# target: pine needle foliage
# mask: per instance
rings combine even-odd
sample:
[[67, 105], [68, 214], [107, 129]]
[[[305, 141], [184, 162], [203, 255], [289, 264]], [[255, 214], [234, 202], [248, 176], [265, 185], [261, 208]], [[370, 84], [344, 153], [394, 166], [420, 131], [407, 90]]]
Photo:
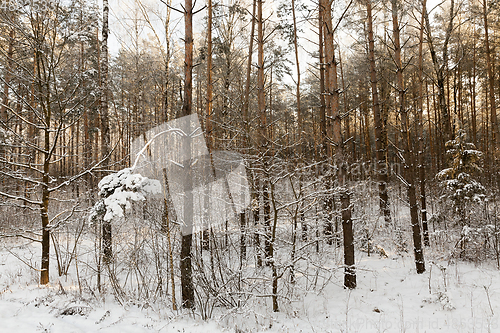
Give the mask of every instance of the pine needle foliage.
[[451, 140], [446, 143], [446, 153], [450, 167], [442, 170], [436, 175], [444, 191], [443, 197], [451, 200], [454, 210], [459, 216], [461, 224], [466, 224], [467, 220], [466, 215], [466, 206], [470, 203], [481, 203], [485, 198], [485, 187], [474, 178], [483, 171], [480, 165], [482, 159], [483, 153], [477, 150], [474, 144], [467, 141], [467, 136], [465, 130], [459, 130], [455, 139]]

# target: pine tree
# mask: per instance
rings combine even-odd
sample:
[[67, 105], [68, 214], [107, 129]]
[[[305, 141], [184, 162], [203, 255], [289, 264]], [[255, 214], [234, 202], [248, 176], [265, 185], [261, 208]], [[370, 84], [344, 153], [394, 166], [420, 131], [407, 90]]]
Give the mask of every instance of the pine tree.
[[482, 202], [485, 197], [485, 189], [481, 183], [473, 177], [483, 171], [480, 165], [483, 153], [477, 150], [473, 143], [467, 142], [467, 138], [465, 130], [459, 130], [456, 139], [446, 142], [446, 152], [450, 167], [442, 170], [437, 174], [436, 178], [441, 181], [440, 183], [445, 193], [443, 197], [451, 201], [454, 211], [459, 216], [459, 221], [462, 226], [468, 224], [466, 213], [467, 204]]

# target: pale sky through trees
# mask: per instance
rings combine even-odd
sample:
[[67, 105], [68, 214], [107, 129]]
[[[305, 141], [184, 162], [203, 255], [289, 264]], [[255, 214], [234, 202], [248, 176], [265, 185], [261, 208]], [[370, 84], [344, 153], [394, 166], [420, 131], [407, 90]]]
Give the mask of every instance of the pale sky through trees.
[[[142, 40], [147, 40], [151, 45], [158, 47], [158, 38], [165, 48], [165, 35], [164, 22], [166, 15], [166, 5], [159, 0], [110, 0], [110, 29], [109, 48], [111, 57], [117, 56], [120, 49], [134, 50], [135, 44], [135, 20], [137, 23], [139, 39], [139, 49], [142, 45]], [[308, 67], [317, 63], [317, 58], [311, 58], [311, 53], [317, 53], [317, 34], [316, 30], [317, 18], [316, 11], [310, 18], [311, 22], [307, 22], [303, 14], [308, 14], [298, 12], [297, 17], [299, 32], [298, 31], [299, 59], [302, 73], [306, 73]], [[178, 52], [183, 52], [183, 36], [184, 24], [182, 14], [172, 9], [169, 28], [172, 32], [171, 41]], [[206, 22], [206, 9], [202, 9], [206, 5], [205, 1], [197, 1], [195, 10], [201, 10], [194, 18], [195, 50], [204, 43]], [[337, 29], [335, 38], [341, 49], [343, 57], [349, 57], [354, 51], [350, 47], [360, 37], [353, 35], [353, 31], [348, 31], [340, 25]], [[266, 1], [264, 8], [265, 13], [272, 13], [270, 20], [277, 23], [280, 19], [276, 15], [280, 1]], [[335, 25], [349, 1], [345, 1], [341, 4], [333, 3], [334, 15], [333, 20]], [[437, 6], [441, 2], [438, 0], [430, 0], [427, 4], [427, 11], [435, 10], [429, 13], [431, 21], [436, 12], [440, 10]], [[294, 64], [293, 50], [291, 47], [286, 57], [289, 61], [288, 66], [294, 79], [296, 76], [296, 68]], [[364, 10], [351, 4], [346, 18], [355, 14], [353, 13]], [[172, 7], [182, 10], [181, 0], [172, 0]], [[378, 21], [383, 20], [380, 14], [380, 5], [373, 11]], [[310, 10], [316, 10], [316, 5], [310, 3], [306, 0], [302, 0]], [[293, 84], [293, 79], [285, 75], [284, 82], [288, 84]], [[155, 30], [154, 32], [144, 18], [144, 14], [148, 15], [148, 19]], [[247, 0], [245, 6], [250, 12], [251, 8], [251, 1]], [[378, 24], [374, 27], [377, 31], [382, 28]], [[223, 0], [222, 3], [231, 3], [231, 0]], [[285, 45], [286, 41], [280, 40], [281, 45]], [[100, 8], [103, 0], [98, 0]], [[273, 32], [278, 36], [280, 32]]]
[[[110, 35], [109, 42], [110, 56], [117, 56], [121, 48], [133, 50], [135, 42], [135, 34], [134, 21], [137, 20], [139, 36], [141, 40], [147, 39], [152, 45], [157, 46], [158, 37], [165, 48], [165, 35], [164, 22], [166, 15], [166, 5], [158, 0], [110, 0]], [[316, 43], [317, 35], [311, 23], [305, 21], [303, 15], [297, 14], [299, 29], [299, 51], [301, 66], [301, 72], [305, 72], [308, 66], [314, 64], [315, 59], [311, 60], [309, 52], [316, 52]], [[194, 18], [195, 49], [204, 43], [206, 22], [206, 3], [202, 1], [197, 1], [195, 10], [201, 10]], [[179, 52], [183, 52], [183, 35], [184, 27], [183, 16], [178, 12], [172, 9], [171, 15], [170, 29], [173, 30], [171, 39], [173, 46], [177, 46]], [[270, 1], [264, 6], [265, 16], [270, 18], [271, 23], [280, 22], [276, 14], [279, 3]], [[296, 76], [296, 69], [293, 63], [293, 51], [291, 48], [286, 57], [291, 61], [288, 65], [294, 77]], [[175, 0], [171, 2], [173, 8], [182, 9], [180, 0]], [[149, 24], [144, 18], [144, 12], [147, 14], [156, 34], [152, 30]], [[289, 84], [293, 83], [289, 76], [285, 76], [284, 81]], [[246, 8], [251, 12], [251, 2], [246, 0]], [[286, 45], [285, 41], [276, 39], [279, 44]], [[233, 1], [225, 0], [221, 2], [229, 4]], [[312, 17], [312, 21], [315, 25], [317, 18]], [[278, 31], [273, 34], [279, 36], [280, 32]], [[102, 6], [102, 0], [99, 0], [99, 6]], [[249, 31], [250, 21], [247, 22]], [[309, 3], [309, 8], [314, 8]], [[139, 47], [143, 44], [140, 40]], [[248, 39], [250, 36], [242, 36]]]

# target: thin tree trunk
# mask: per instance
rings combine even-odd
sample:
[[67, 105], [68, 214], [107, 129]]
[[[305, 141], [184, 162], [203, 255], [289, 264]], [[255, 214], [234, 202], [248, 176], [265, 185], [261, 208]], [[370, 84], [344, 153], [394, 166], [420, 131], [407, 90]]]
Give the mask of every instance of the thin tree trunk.
[[[8, 118], [7, 107], [9, 99], [9, 87], [11, 79], [13, 67], [13, 51], [15, 31], [12, 28], [9, 33], [8, 47], [7, 58], [7, 63], [5, 67], [3, 96], [2, 103], [0, 110], [0, 124], [2, 124], [2, 128], [8, 128]], [[0, 157], [7, 161], [5, 148], [0, 148]], [[2, 176], [2, 185], [5, 179]]]
[[369, 50], [370, 74], [372, 93], [374, 119], [376, 142], [376, 154], [377, 164], [376, 162], [379, 183], [380, 213], [384, 218], [387, 225], [391, 222], [391, 216], [389, 207], [389, 203], [387, 187], [388, 181], [388, 175], [386, 155], [386, 150], [387, 148], [385, 144], [387, 140], [383, 136], [384, 131], [381, 116], [377, 84], [377, 77], [375, 61], [374, 39], [373, 26], [372, 7], [371, 0], [366, 0], [368, 28]]
[[[324, 50], [324, 56], [323, 54], [325, 69], [325, 92], [327, 97], [326, 100], [326, 152], [328, 159], [332, 160], [334, 152], [332, 146], [332, 142], [335, 142], [333, 138], [333, 132], [332, 121], [333, 117], [332, 110], [338, 107], [338, 90], [332, 91], [333, 84], [337, 82], [336, 71], [336, 65], [334, 57], [334, 46], [331, 10], [331, 0], [322, 0], [323, 24]], [[334, 78], [331, 76], [335, 68]], [[337, 106], [332, 106], [335, 102]]]
[[[256, 263], [258, 267], [262, 267], [262, 261], [261, 244], [259, 231], [260, 227], [260, 210], [258, 206], [257, 207], [253, 207], [253, 211], [252, 209], [254, 220], [254, 229], [255, 227], [256, 231], [254, 234], [254, 241], [256, 257]], [[257, 191], [259, 191], [259, 182], [257, 179], [256, 182]]]
[[212, 76], [212, 8], [212, 0], [208, 0], [208, 4], [207, 41], [207, 91], [206, 114], [206, 134], [208, 149], [210, 153], [213, 148], [212, 118], [213, 87]]
[[251, 79], [252, 59], [254, 39], [255, 27], [256, 4], [256, 0], [253, 0], [252, 10], [252, 14], [251, 21], [252, 19], [251, 31], [248, 54], [247, 67], [246, 71], [245, 94], [243, 114], [243, 118], [245, 131], [245, 141], [248, 147], [249, 146], [250, 126], [249, 108], [250, 100], [250, 87]]
[[[245, 91], [243, 109], [243, 125], [244, 131], [242, 147], [246, 148], [250, 147], [250, 119], [249, 115], [250, 93], [251, 74], [254, 39], [255, 30], [256, 0], [252, 0], [251, 28], [246, 72]], [[243, 259], [243, 252], [246, 258], [245, 234], [246, 230], [242, 230], [241, 238], [240, 242], [241, 250], [240, 252]], [[258, 196], [256, 191], [252, 191], [251, 195], [253, 200], [257, 200]], [[242, 212], [243, 216], [240, 216], [240, 221], [245, 222], [246, 220], [246, 212]], [[255, 238], [258, 239], [258, 231], [256, 231]]]
[[[208, 152], [211, 154], [214, 147], [212, 127], [213, 90], [212, 69], [212, 59], [213, 55], [212, 46], [212, 25], [213, 11], [212, 0], [208, 0], [207, 9], [208, 9], [207, 30], [207, 80], [206, 103], [205, 135], [206, 139]], [[209, 226], [205, 225], [201, 234], [202, 242], [201, 250], [210, 250], [209, 244], [210, 240]], [[208, 185], [207, 183], [204, 200], [205, 209], [209, 210]], [[213, 162], [211, 156], [211, 163], [213, 168]]]
[[172, 308], [175, 312], [177, 310], [177, 306], [175, 290], [174, 270], [173, 259], [173, 254], [171, 236], [171, 229], [169, 211], [169, 203], [168, 205], [169, 197], [169, 191], [168, 186], [167, 173], [165, 168], [162, 169], [163, 174], [164, 192], [164, 213], [162, 219], [162, 231], [166, 232], [167, 236], [168, 257], [170, 269], [170, 277], [172, 292]]
[[432, 174], [433, 173], [433, 169], [432, 168], [436, 160], [435, 155], [435, 143], [437, 140], [435, 136], [433, 135], [432, 126], [436, 122], [431, 121], [432, 117], [430, 100], [428, 90], [428, 85], [426, 81], [424, 79], [425, 85], [426, 107], [427, 107], [428, 127], [429, 144], [430, 152], [430, 157], [429, 170]]
[[471, 100], [471, 115], [472, 121], [471, 119], [472, 131], [472, 137], [474, 145], [477, 147], [478, 144], [477, 139], [477, 126], [476, 103], [476, 33], [474, 25], [473, 36], [473, 52], [472, 67]]
[[[324, 137], [326, 165], [331, 165], [333, 162], [332, 135], [332, 104], [334, 99], [332, 95], [331, 86], [332, 85], [330, 77], [332, 74], [332, 66], [331, 59], [334, 47], [333, 42], [333, 37], [331, 19], [331, 4], [330, 0], [321, 0], [319, 4], [322, 15], [321, 21], [323, 26], [322, 32], [324, 45], [323, 54], [323, 62], [325, 78], [324, 84], [325, 104], [325, 128]], [[334, 216], [334, 207], [335, 205], [333, 195], [329, 195], [324, 200], [324, 209], [326, 212], [326, 218], [324, 228], [324, 233], [326, 237], [328, 245], [332, 245], [334, 232], [333, 222]], [[327, 181], [327, 188], [333, 188], [333, 175], [331, 175]], [[336, 96], [338, 102], [338, 91]]]
[[100, 116], [101, 120], [101, 158], [106, 159], [104, 162], [105, 167], [108, 163], [108, 155], [110, 152], [110, 138], [108, 102], [109, 97], [108, 66], [108, 44], [109, 26], [108, 22], [109, 10], [108, 0], [103, 0], [103, 27], [102, 31], [101, 74], [101, 112]]
[[439, 63], [434, 45], [431, 29], [430, 22], [426, 8], [422, 8], [424, 13], [427, 37], [428, 44], [430, 49], [431, 57], [436, 75], [438, 91], [438, 102], [441, 116], [443, 123], [443, 139], [441, 143], [443, 147], [445, 142], [452, 139], [451, 123], [448, 105], [446, 101], [445, 82], [448, 75], [448, 45], [453, 28], [454, 8], [454, 0], [451, 0], [450, 5], [450, 15], [447, 30], [446, 28], [445, 38], [443, 43], [442, 60], [442, 64]]
[[[278, 219], [278, 214], [277, 205], [275, 197], [275, 189], [272, 183], [270, 188], [272, 197], [274, 214], [273, 223], [271, 230], [269, 246], [269, 258], [274, 259], [274, 247], [276, 238], [276, 234]], [[278, 279], [279, 279], [277, 267], [275, 262], [276, 261], [272, 260], [268, 263], [271, 265], [272, 275], [272, 296], [273, 312], [279, 312], [278, 299]]]
[[356, 146], [354, 138], [356, 134], [354, 128], [354, 137], [351, 139], [350, 118], [349, 108], [348, 103], [347, 94], [345, 90], [345, 84], [344, 75], [343, 64], [341, 56], [341, 52], [339, 52], [339, 57], [341, 76], [342, 91], [343, 99], [344, 113], [343, 117], [345, 117], [345, 123], [344, 128], [345, 132], [346, 140], [350, 140], [352, 141], [352, 150], [350, 154], [346, 152], [346, 158], [345, 162], [350, 165], [352, 161], [352, 158], [355, 152], [355, 148]]
[[45, 148], [47, 148], [46, 153], [44, 153], [44, 162], [43, 167], [44, 171], [44, 175], [42, 178], [42, 203], [40, 209], [41, 209], [42, 233], [42, 245], [41, 268], [41, 273], [40, 284], [44, 285], [49, 283], [49, 276], [50, 244], [50, 237], [49, 220], [48, 213], [50, 193], [48, 190], [50, 157], [48, 153], [48, 149], [50, 148], [49, 141], [49, 132], [47, 129], [45, 132]]
[[370, 134], [370, 121], [368, 103], [368, 96], [364, 93], [366, 93], [364, 82], [360, 79], [359, 81], [361, 98], [360, 98], [362, 117], [362, 124], [360, 124], [364, 141], [365, 149], [365, 155], [366, 161], [371, 163], [372, 159], [372, 148]]
[[[52, 152], [50, 142], [51, 132], [49, 128], [52, 120], [50, 97], [50, 88], [47, 83], [43, 83], [41, 65], [42, 61], [41, 59], [40, 50], [35, 50], [35, 57], [36, 69], [35, 78], [37, 85], [38, 93], [42, 93], [45, 89], [45, 105], [41, 105], [44, 115], [45, 128], [43, 130], [44, 149], [43, 156], [43, 173], [41, 185], [42, 191], [40, 210], [42, 226], [42, 244], [41, 267], [41, 271], [40, 284], [44, 285], [49, 283], [50, 243], [50, 230], [49, 225], [50, 221], [48, 216], [50, 193], [49, 189], [50, 173], [50, 163]], [[42, 84], [46, 86], [42, 88]]]
[[261, 0], [257, 0], [257, 23], [258, 37], [257, 41], [258, 45], [258, 75], [257, 80], [258, 108], [260, 120], [260, 144], [262, 149], [267, 143], [267, 138], [265, 97], [264, 76], [264, 44], [263, 21], [263, 15], [262, 11], [263, 1]]
[[418, 167], [419, 171], [420, 189], [421, 213], [422, 226], [423, 230], [424, 244], [426, 246], [430, 246], [427, 219], [426, 203], [425, 180], [424, 151], [423, 134], [423, 102], [424, 98], [423, 89], [424, 80], [423, 75], [423, 44], [424, 22], [424, 11], [426, 7], [426, 0], [423, 0], [419, 40], [419, 49], [418, 72], [419, 89], [418, 108], [418, 136], [419, 134], [418, 142], [419, 152], [418, 150], [419, 163]]
[[300, 156], [303, 152], [302, 150], [303, 144], [302, 145], [303, 122], [303, 117], [301, 107], [300, 85], [301, 79], [299, 59], [298, 45], [297, 36], [297, 28], [295, 6], [295, 0], [292, 0], [292, 5], [293, 27], [293, 32], [295, 56], [297, 74], [296, 89], [297, 116], [297, 120], [298, 122], [297, 126], [298, 130], [298, 135], [297, 137], [299, 145], [298, 148], [299, 152], [299, 158], [303, 158], [303, 156]]
[[262, 153], [262, 168], [263, 166], [262, 184], [264, 219], [264, 223], [266, 230], [265, 248], [266, 260], [266, 264], [273, 266], [273, 311], [278, 311], [275, 286], [275, 273], [276, 267], [274, 266], [273, 253], [273, 238], [272, 229], [270, 223], [270, 192], [269, 181], [267, 171], [267, 161], [266, 157], [268, 153], [268, 141], [267, 119], [265, 97], [264, 74], [264, 38], [263, 15], [263, 0], [257, 0], [257, 22], [258, 40], [258, 75], [257, 82], [258, 104], [258, 108], [260, 119], [260, 149]]
[[260, 150], [262, 154], [262, 165], [263, 171], [262, 180], [262, 190], [264, 209], [264, 225], [266, 230], [265, 249], [266, 263], [269, 263], [270, 257], [270, 242], [271, 238], [270, 231], [270, 205], [268, 177], [266, 169], [267, 163], [266, 158], [268, 146], [268, 139], [267, 120], [265, 96], [264, 75], [264, 39], [263, 16], [263, 0], [257, 0], [257, 25], [258, 37], [257, 41], [258, 47], [258, 73], [257, 82], [258, 104], [258, 111], [260, 119], [260, 131], [259, 136]]
[[164, 111], [163, 121], [167, 122], [169, 118], [168, 110], [169, 102], [168, 96], [169, 92], [170, 80], [169, 76], [170, 60], [170, 31], [169, 31], [171, 11], [171, 0], [167, 0], [166, 12], [165, 29], [166, 54], [165, 63], [165, 85], [164, 104], [164, 108], [163, 113]]
[[409, 129], [409, 123], [406, 106], [404, 85], [403, 78], [403, 67], [401, 58], [400, 31], [398, 16], [398, 0], [391, 0], [392, 10], [393, 35], [394, 51], [394, 59], [397, 67], [396, 78], [398, 97], [398, 104], [400, 107], [400, 111], [402, 131], [402, 139], [404, 154], [404, 161], [405, 177], [410, 208], [411, 223], [413, 232], [414, 250], [416, 269], [418, 274], [425, 272], [425, 266], [421, 241], [420, 226], [418, 216], [418, 208], [416, 196], [416, 188], [415, 184], [416, 180], [414, 166], [414, 154], [412, 150], [412, 138]]
[[500, 145], [500, 138], [496, 111], [495, 90], [495, 77], [493, 72], [493, 68], [491, 54], [492, 53], [490, 48], [488, 27], [487, 4], [487, 0], [483, 0], [483, 15], [485, 34], [485, 44], [486, 58], [488, 78], [489, 88], [490, 114], [491, 123], [492, 131], [493, 136], [492, 145], [496, 145], [497, 149]]
[[0, 121], [4, 122], [4, 126], [7, 126], [8, 118], [7, 112], [7, 108], [9, 97], [9, 87], [12, 75], [13, 65], [13, 52], [15, 32], [12, 28], [9, 33], [8, 47], [7, 58], [7, 62], [4, 77], [4, 89], [3, 94], [2, 105], [0, 109]]
[[[103, 19], [101, 65], [101, 106], [100, 110], [101, 130], [101, 159], [105, 159], [103, 165], [106, 167], [108, 163], [108, 155], [110, 151], [110, 135], [108, 109], [108, 48], [107, 44], [109, 31], [108, 25], [109, 7], [108, 0], [103, 0]], [[103, 221], [102, 227], [103, 247], [103, 260], [105, 264], [111, 264], [113, 255], [112, 250], [112, 230], [110, 221]]]
[[239, 215], [240, 221], [240, 266], [242, 266], [243, 262], [246, 258], [246, 240], [245, 242], [246, 234], [246, 216], [245, 212], [241, 212]]
[[320, 0], [318, 14], [318, 22], [319, 48], [319, 57], [320, 79], [320, 106], [319, 110], [320, 120], [321, 146], [321, 158], [324, 159], [326, 155], [327, 140], [326, 125], [326, 104], [325, 93], [326, 95], [325, 86], [324, 46], [323, 18], [324, 6]]
[[[332, 17], [330, 0], [325, 0], [323, 12], [324, 16], [325, 53], [324, 55], [326, 68], [328, 75], [327, 90], [330, 102], [329, 102], [327, 126], [327, 135], [336, 147], [335, 152], [336, 154], [342, 151], [338, 149], [342, 147], [341, 128], [340, 120], [339, 99], [338, 81], [337, 70], [337, 63], [335, 58], [334, 41], [334, 33], [332, 23]], [[333, 158], [334, 151], [331, 144], [329, 144], [328, 155], [329, 158]]]

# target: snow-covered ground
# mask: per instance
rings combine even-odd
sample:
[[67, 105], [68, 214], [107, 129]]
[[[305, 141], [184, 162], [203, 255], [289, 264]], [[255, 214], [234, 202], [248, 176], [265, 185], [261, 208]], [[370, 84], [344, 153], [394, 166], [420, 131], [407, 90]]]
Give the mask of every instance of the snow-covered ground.
[[[416, 274], [411, 254], [397, 255], [389, 253], [389, 258], [358, 252], [357, 289], [350, 291], [342, 288], [342, 270], [334, 268], [339, 264], [326, 261], [323, 267], [310, 267], [318, 272], [322, 269], [333, 271], [330, 280], [313, 288], [302, 288], [298, 286], [288, 294], [288, 299], [280, 299], [280, 312], [272, 313], [269, 299], [259, 296], [241, 308], [234, 309], [216, 308], [209, 320], [203, 321], [196, 312], [172, 311], [171, 306], [166, 300], [152, 303], [143, 302], [119, 304], [110, 292], [103, 296], [96, 296], [86, 292], [80, 295], [75, 276], [54, 278], [50, 286], [37, 285], [38, 273], [16, 258], [5, 249], [0, 248], [0, 332], [121, 332], [201, 332], [205, 333], [220, 332], [462, 332], [500, 332], [500, 273], [491, 262], [478, 265], [469, 263], [432, 260], [433, 253], [427, 253], [426, 272], [420, 276]], [[32, 252], [36, 261], [37, 246], [24, 246], [25, 254]]]

